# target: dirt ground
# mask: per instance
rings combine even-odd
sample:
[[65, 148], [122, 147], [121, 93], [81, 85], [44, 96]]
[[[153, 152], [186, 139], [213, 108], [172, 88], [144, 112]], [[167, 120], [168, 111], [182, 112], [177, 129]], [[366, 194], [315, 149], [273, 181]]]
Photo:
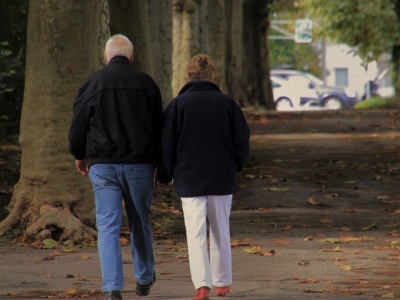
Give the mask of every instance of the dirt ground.
[[[234, 270], [238, 275], [236, 291], [230, 299], [366, 299], [385, 298], [400, 299], [400, 110], [344, 110], [339, 111], [287, 112], [272, 112], [246, 111], [251, 131], [251, 153], [244, 170], [239, 176], [239, 189], [234, 198], [231, 218], [232, 228], [232, 244], [234, 248]], [[155, 192], [153, 216], [157, 244], [184, 244], [185, 236], [179, 200], [172, 189]], [[14, 146], [2, 146], [0, 150], [0, 216], [6, 216], [4, 207], [11, 196], [12, 186], [18, 178], [19, 156], [18, 148]], [[157, 297], [151, 299], [179, 299]], [[18, 299], [14, 297], [5, 298], [0, 299]]]

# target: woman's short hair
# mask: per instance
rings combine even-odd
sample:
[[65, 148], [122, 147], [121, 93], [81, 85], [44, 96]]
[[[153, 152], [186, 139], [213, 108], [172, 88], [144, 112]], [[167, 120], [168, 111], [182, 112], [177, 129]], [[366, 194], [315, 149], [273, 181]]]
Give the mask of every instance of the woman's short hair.
[[105, 49], [105, 53], [107, 60], [109, 60], [116, 56], [124, 56], [128, 58], [130, 60], [134, 49], [134, 47], [131, 41], [125, 36], [121, 34], [116, 34], [109, 38], [109, 39], [106, 44]]
[[213, 63], [210, 57], [204, 54], [198, 54], [191, 58], [188, 64], [187, 69], [188, 79], [189, 81], [198, 80], [203, 80], [212, 81], [212, 80], [215, 70]]

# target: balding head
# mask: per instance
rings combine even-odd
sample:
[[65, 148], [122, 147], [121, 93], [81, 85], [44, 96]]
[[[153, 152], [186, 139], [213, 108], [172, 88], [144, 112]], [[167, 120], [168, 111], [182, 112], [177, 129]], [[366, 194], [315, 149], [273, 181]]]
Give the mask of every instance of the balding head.
[[130, 62], [134, 61], [133, 60], [133, 52], [134, 48], [132, 42], [125, 36], [121, 34], [116, 34], [111, 37], [107, 42], [105, 47], [104, 56], [105, 63], [108, 64], [111, 59], [116, 56], [123, 56], [129, 59]]

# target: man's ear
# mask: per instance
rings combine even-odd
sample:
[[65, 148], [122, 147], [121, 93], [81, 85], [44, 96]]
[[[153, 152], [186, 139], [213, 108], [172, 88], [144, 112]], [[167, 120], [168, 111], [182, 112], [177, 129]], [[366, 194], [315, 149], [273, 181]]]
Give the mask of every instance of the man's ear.
[[134, 58], [134, 54], [132, 51], [131, 56], [129, 60], [131, 64], [132, 63]]
[[190, 78], [188, 73], [186, 77], [188, 83], [189, 81], [190, 83]]
[[108, 63], [106, 54], [104, 51], [103, 60], [104, 58], [104, 62], [107, 66]]

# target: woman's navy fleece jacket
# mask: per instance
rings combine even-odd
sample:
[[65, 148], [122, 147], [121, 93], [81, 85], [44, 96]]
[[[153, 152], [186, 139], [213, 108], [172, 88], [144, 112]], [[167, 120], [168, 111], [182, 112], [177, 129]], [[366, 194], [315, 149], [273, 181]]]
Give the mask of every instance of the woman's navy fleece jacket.
[[181, 197], [189, 197], [213, 195], [226, 195], [236, 193], [236, 173], [241, 171], [249, 152], [249, 143], [250, 131], [244, 116], [238, 104], [230, 97], [222, 93], [218, 86], [208, 81], [193, 81], [186, 84], [175, 99], [169, 104], [164, 114], [164, 124], [162, 140], [163, 158], [168, 175], [172, 178], [176, 192]]

